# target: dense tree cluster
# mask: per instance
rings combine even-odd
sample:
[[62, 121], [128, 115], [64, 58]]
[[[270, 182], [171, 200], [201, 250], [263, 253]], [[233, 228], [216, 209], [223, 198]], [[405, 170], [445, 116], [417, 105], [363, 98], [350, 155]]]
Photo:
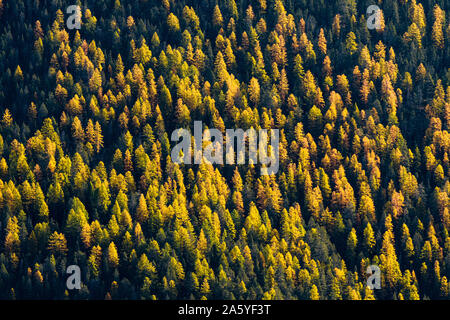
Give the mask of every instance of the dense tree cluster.
[[[0, 299], [58, 298], [98, 299], [449, 299], [450, 266], [450, 68], [450, 6], [446, 0], [378, 0], [382, 12], [380, 30], [368, 30], [366, 10], [373, 1], [279, 0], [140, 0], [76, 0], [82, 11], [81, 30], [68, 30], [66, 8], [74, 3], [64, 0], [0, 0]], [[180, 127], [191, 129], [197, 119], [210, 128], [280, 129], [280, 170], [276, 175], [260, 176], [259, 165], [177, 165], [170, 160], [171, 132]], [[77, 264], [83, 273], [81, 290], [66, 290], [66, 267]], [[366, 284], [368, 265], [380, 266], [382, 289], [371, 291]]]

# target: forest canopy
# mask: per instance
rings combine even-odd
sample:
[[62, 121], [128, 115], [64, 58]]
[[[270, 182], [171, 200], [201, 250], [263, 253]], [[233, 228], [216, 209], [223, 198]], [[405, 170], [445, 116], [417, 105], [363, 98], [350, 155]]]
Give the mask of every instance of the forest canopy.
[[[324, 0], [0, 0], [0, 299], [406, 299], [449, 299], [450, 255], [450, 2], [443, 0], [328, 1]], [[224, 133], [226, 128], [279, 129], [279, 169], [276, 174], [260, 175], [260, 164], [175, 164], [170, 158], [172, 131], [182, 127], [192, 131], [195, 120]], [[81, 267], [81, 289], [72, 291], [66, 288], [67, 266]], [[372, 290], [367, 285], [367, 268], [373, 264], [380, 268], [381, 288]], [[368, 29], [366, 8], [375, 3], [381, 9], [378, 29]], [[81, 7], [81, 28], [68, 28], [68, 6]]]

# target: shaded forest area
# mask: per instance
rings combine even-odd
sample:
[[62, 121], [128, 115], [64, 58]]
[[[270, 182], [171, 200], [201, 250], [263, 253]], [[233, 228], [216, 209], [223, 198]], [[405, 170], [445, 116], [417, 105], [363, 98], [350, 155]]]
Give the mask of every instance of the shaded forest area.
[[[443, 0], [326, 1], [322, 0], [139, 0], [88, 0], [84, 1], [0, 0], [0, 299], [449, 299], [450, 265], [450, 159], [450, 2]], [[175, 165], [170, 158], [172, 130], [183, 127], [191, 129], [197, 119], [210, 128], [280, 129], [280, 170], [276, 175], [260, 176], [258, 165]], [[66, 289], [66, 267], [77, 264], [83, 273], [81, 290]], [[80, 31], [66, 28], [68, 5], [80, 5], [83, 19]], [[382, 9], [380, 30], [367, 29], [366, 8], [374, 3]], [[381, 290], [370, 290], [366, 285], [368, 265], [378, 265], [381, 271]]]

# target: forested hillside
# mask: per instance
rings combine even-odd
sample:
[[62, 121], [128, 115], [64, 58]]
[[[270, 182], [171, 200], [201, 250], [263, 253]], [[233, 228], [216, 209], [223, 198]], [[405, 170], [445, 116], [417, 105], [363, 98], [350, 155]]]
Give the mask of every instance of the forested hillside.
[[[0, 299], [449, 299], [450, 253], [450, 23], [450, 3], [446, 0], [335, 0], [0, 0]], [[191, 128], [198, 119], [208, 128], [280, 129], [279, 173], [262, 176], [258, 165], [175, 164], [171, 159], [171, 134], [176, 128]], [[368, 30], [366, 9], [374, 3], [382, 9], [380, 29]], [[68, 265], [81, 267], [81, 290], [66, 288]], [[366, 269], [371, 264], [381, 268], [381, 289], [368, 289]], [[69, 5], [81, 6], [81, 30], [67, 28]]]

